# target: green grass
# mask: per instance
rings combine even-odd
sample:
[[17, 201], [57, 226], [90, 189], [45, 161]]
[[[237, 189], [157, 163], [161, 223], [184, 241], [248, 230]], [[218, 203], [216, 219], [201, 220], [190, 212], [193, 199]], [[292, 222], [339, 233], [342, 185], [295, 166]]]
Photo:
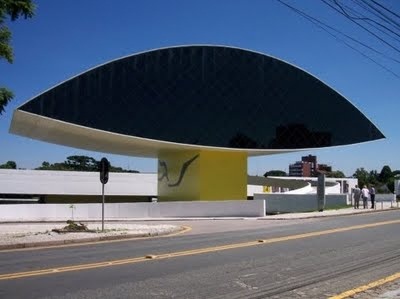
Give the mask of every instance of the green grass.
[[345, 209], [353, 207], [350, 205], [341, 204], [343, 205], [338, 205], [330, 206], [324, 209], [325, 210], [334, 210]]

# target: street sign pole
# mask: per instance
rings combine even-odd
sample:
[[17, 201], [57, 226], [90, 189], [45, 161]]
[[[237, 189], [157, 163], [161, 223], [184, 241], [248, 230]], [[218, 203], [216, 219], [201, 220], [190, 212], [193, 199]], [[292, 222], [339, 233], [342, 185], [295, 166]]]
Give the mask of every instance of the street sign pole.
[[109, 171], [110, 165], [109, 161], [105, 158], [102, 158], [99, 164], [100, 178], [100, 180], [102, 184], [102, 232], [104, 232], [104, 210], [105, 200], [104, 187], [107, 182], [108, 182], [109, 176]]
[[105, 200], [104, 189], [104, 185], [106, 184], [102, 183], [102, 232], [104, 232], [104, 206]]
[[318, 211], [321, 212], [324, 210], [325, 206], [326, 199], [325, 196], [325, 174], [320, 174], [318, 175], [317, 186], [317, 201]]

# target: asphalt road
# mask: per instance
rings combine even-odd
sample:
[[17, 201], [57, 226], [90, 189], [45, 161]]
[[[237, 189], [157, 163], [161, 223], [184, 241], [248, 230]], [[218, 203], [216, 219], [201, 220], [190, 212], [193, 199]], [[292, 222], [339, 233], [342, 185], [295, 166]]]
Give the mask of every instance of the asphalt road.
[[169, 237], [146, 239], [68, 247], [0, 252], [0, 298], [267, 298], [326, 298], [393, 274], [400, 272], [400, 210], [373, 214], [286, 221], [248, 220], [181, 222], [194, 228], [190, 233]]

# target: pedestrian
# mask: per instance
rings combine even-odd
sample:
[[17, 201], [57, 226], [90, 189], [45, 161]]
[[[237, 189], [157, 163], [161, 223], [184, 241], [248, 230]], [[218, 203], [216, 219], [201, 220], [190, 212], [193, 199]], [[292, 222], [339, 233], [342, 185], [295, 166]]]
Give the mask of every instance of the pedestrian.
[[369, 195], [369, 191], [366, 185], [364, 185], [361, 191], [362, 195], [363, 203], [363, 208], [366, 209], [368, 208], [368, 203], [367, 203]]
[[354, 207], [355, 209], [359, 209], [359, 203], [361, 195], [361, 189], [357, 186], [359, 185], [355, 185], [355, 187], [353, 191]]
[[374, 209], [375, 207], [375, 193], [376, 193], [375, 189], [373, 185], [371, 185], [371, 187], [369, 191], [370, 195], [371, 203], [371, 209]]

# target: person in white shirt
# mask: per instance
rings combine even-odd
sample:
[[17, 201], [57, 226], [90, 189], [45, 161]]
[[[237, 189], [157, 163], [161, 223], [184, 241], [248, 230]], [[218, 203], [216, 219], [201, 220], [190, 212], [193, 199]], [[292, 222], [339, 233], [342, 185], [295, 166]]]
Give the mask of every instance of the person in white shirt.
[[366, 209], [368, 208], [368, 203], [369, 191], [365, 184], [361, 190], [363, 202], [363, 208]]

